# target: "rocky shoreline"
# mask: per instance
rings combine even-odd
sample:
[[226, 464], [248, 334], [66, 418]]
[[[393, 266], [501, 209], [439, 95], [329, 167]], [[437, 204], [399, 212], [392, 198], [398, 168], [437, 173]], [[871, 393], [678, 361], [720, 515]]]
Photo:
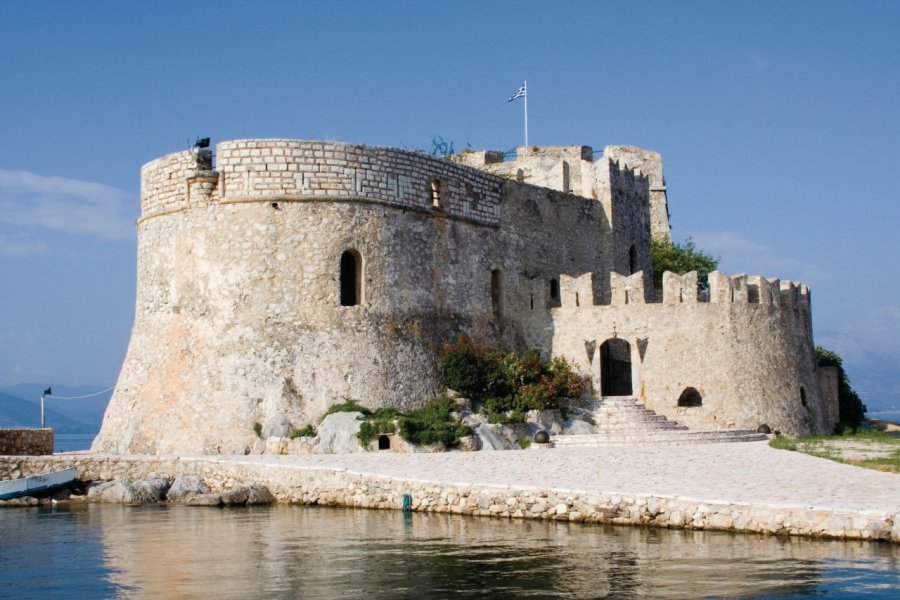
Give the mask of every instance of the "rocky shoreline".
[[[91, 482], [86, 495], [69, 500], [120, 502], [180, 501], [189, 504], [216, 506], [279, 503], [372, 508], [399, 510], [408, 502], [410, 510], [471, 515], [714, 530], [845, 539], [885, 540], [900, 544], [900, 509], [886, 511], [812, 506], [762, 505], [757, 503], [683, 497], [658, 494], [608, 493], [587, 489], [562, 489], [542, 486], [459, 483], [358, 472], [348, 469], [261, 458], [215, 457], [156, 457], [75, 454], [46, 457], [0, 457], [0, 478], [14, 478], [75, 466], [80, 481]], [[185, 482], [192, 482], [189, 493], [172, 496], [172, 491], [187, 487]], [[521, 453], [523, 457], [548, 453], [534, 450]]]

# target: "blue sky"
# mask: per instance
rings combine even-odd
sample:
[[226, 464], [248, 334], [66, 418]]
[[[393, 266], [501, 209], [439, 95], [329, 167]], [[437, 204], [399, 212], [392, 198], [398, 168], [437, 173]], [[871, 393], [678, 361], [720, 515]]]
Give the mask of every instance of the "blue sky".
[[675, 238], [693, 237], [700, 247], [722, 256], [722, 269], [804, 281], [813, 287], [815, 341], [843, 352], [851, 370], [873, 359], [893, 370], [900, 365], [900, 282], [897, 265], [900, 200], [900, 3], [890, 2], [408, 2], [102, 2], [78, 3], [6, 1], [0, 10], [0, 384], [35, 381], [112, 385], [124, 355], [133, 315], [139, 167], [149, 159], [185, 148], [198, 134], [220, 140], [248, 137], [313, 138], [428, 149], [434, 134], [463, 146], [506, 150], [522, 144], [522, 105], [505, 100], [528, 78], [530, 144], [639, 145], [663, 153]]

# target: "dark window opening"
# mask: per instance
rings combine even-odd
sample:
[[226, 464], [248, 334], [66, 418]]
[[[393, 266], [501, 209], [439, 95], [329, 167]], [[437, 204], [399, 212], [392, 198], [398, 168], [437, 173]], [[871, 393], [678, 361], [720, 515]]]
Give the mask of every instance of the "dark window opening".
[[534, 296], [532, 292], [530, 295], [530, 309], [533, 310], [534, 308]]
[[378, 450], [390, 450], [390, 440], [389, 436], [385, 435], [381, 435], [378, 439]]
[[490, 287], [492, 310], [495, 318], [500, 318], [502, 315], [502, 296], [503, 292], [502, 287], [502, 273], [500, 269], [491, 270], [491, 278]]
[[441, 194], [441, 182], [439, 179], [431, 180], [430, 188], [431, 186], [431, 195], [432, 207], [436, 209], [441, 209], [443, 206]]
[[560, 290], [559, 283], [557, 279], [550, 279], [549, 283], [549, 287], [550, 301], [551, 306], [559, 306], [560, 302]]
[[340, 304], [343, 306], [353, 306], [361, 304], [362, 300], [362, 258], [355, 250], [347, 250], [342, 255], [340, 261]]
[[576, 306], [580, 306], [580, 303], [579, 294], [577, 291], [575, 294], [575, 302]]
[[638, 263], [636, 247], [633, 244], [629, 249], [629, 274], [634, 274], [638, 269]]
[[808, 408], [808, 404], [806, 392], [804, 387], [802, 386], [801, 385], [800, 391], [801, 405], [804, 407]]
[[694, 387], [687, 387], [682, 393], [678, 399], [677, 404], [678, 407], [698, 407], [702, 406], [702, 396]]
[[604, 342], [601, 346], [601, 396], [628, 396], [632, 394], [631, 348], [628, 342], [619, 338], [612, 338]]

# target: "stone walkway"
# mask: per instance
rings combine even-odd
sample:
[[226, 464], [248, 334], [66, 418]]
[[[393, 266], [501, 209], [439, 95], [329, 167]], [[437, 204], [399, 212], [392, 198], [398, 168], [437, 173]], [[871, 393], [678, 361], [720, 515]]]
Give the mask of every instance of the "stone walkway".
[[599, 448], [424, 454], [369, 453], [333, 455], [202, 457], [206, 460], [252, 464], [294, 465], [302, 469], [322, 469], [411, 481], [555, 491], [661, 497], [715, 503], [745, 504], [778, 509], [798, 508], [835, 511], [900, 513], [900, 475], [845, 465], [795, 452], [772, 449], [763, 441], [735, 444], [703, 444], [684, 447], [653, 444]]

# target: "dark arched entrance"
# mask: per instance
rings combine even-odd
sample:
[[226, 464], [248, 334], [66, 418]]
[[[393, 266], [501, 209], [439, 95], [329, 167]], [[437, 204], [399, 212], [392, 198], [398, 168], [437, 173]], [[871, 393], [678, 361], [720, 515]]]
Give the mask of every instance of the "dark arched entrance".
[[632, 388], [631, 349], [629, 343], [622, 339], [614, 338], [605, 341], [601, 346], [601, 396], [627, 396], [633, 393]]
[[340, 304], [343, 306], [354, 306], [362, 303], [362, 257], [354, 250], [347, 250], [342, 255], [340, 261]]
[[695, 387], [687, 387], [681, 394], [677, 402], [677, 407], [698, 407], [702, 406], [702, 396]]
[[385, 435], [381, 435], [378, 439], [378, 450], [390, 450], [390, 440], [389, 436]]

